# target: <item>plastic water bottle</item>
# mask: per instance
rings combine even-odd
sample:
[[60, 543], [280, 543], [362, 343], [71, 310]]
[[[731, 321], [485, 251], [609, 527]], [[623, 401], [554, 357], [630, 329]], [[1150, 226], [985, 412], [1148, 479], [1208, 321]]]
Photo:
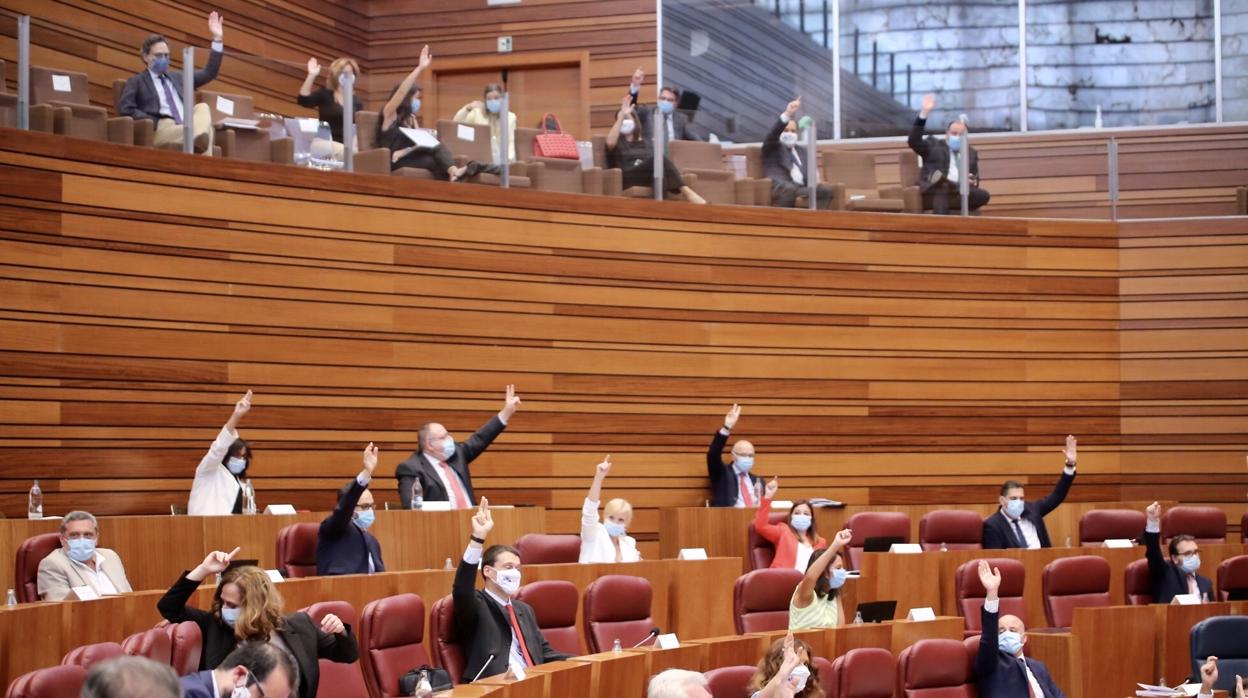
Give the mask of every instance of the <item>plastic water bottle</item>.
[[416, 478], [413, 483], [411, 490], [411, 509], [416, 510], [423, 509], [423, 487], [419, 478]]
[[1065, 540], [1065, 547], [1067, 548], [1071, 548], [1072, 546], [1072, 540], [1070, 536], [1067, 536]]
[[764, 489], [762, 478], [759, 478], [754, 481], [754, 492], [756, 505], [761, 505], [762, 499], [763, 499]]
[[14, 589], [8, 589], [6, 597], [6, 606], [10, 607], [14, 607], [17, 605], [17, 601]]
[[853, 623], [855, 625], [860, 625], [864, 622], [860, 611], [857, 611]]
[[615, 653], [622, 653], [622, 646], [620, 641], [618, 638], [613, 641], [612, 651]]
[[444, 570], [450, 570], [454, 569], [451, 557], [447, 557], [445, 561]]
[[415, 695], [418, 698], [424, 698], [432, 695], [433, 691], [430, 683], [427, 670], [422, 670]]
[[942, 541], [940, 545], [939, 550], [942, 552], [947, 552], [948, 550], [946, 543]]
[[243, 513], [249, 515], [253, 515], [257, 513], [254, 489], [249, 480], [242, 483], [244, 500], [243, 503]]
[[28, 511], [28, 519], [43, 519], [43, 511], [42, 492], [38, 480], [35, 480], [29, 492]]
[[1096, 129], [1100, 129], [1103, 127], [1102, 110], [1101, 105], [1097, 104], [1096, 109], [1094, 125]]

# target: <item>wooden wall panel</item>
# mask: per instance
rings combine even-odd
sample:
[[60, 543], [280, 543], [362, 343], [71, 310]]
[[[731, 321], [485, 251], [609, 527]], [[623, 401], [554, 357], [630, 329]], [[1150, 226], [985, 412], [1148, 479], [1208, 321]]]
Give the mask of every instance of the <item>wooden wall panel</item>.
[[1244, 220], [1132, 223], [899, 216], [708, 208], [350, 176], [66, 141], [38, 134], [0, 140], [0, 423], [0, 512], [21, 516], [30, 479], [41, 478], [51, 513], [85, 503], [102, 514], [157, 513], [184, 502], [194, 466], [243, 390], [256, 390], [255, 407], [241, 428], [257, 449], [255, 477], [260, 500], [325, 510], [338, 483], [357, 469], [359, 448], [371, 440], [383, 449], [378, 498], [395, 502], [392, 468], [413, 449], [417, 426], [435, 418], [463, 438], [500, 407], [503, 385], [515, 382], [525, 403], [499, 441], [473, 468], [479, 491], [498, 502], [546, 506], [548, 529], [571, 532], [595, 463], [607, 452], [617, 464], [607, 490], [637, 504], [636, 530], [648, 552], [657, 552], [658, 508], [705, 503], [705, 446], [732, 401], [746, 405], [738, 433], [757, 444], [760, 472], [783, 477], [783, 497], [829, 496], [860, 506], [991, 503], [1006, 476], [1044, 487], [1054, 479], [1065, 434], [1081, 437], [1081, 478], [1072, 501], [1163, 498], [1218, 503], [1237, 521], [1244, 502], [1244, 291], [1234, 280], [1247, 274]]

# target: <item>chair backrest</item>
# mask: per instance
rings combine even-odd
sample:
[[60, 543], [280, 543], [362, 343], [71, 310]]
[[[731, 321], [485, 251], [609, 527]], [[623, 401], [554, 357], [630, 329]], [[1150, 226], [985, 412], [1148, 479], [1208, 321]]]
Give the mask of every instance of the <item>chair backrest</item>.
[[[771, 567], [776, 552], [773, 544], [758, 533], [753, 523], [749, 524], [747, 536], [751, 568], [755, 570]], [[772, 511], [768, 518], [770, 523], [777, 523], [783, 521], [787, 518], [787, 513]]]
[[744, 153], [746, 160], [746, 169], [748, 178], [757, 179], [764, 177], [761, 145], [750, 145], [745, 148]]
[[1167, 541], [1174, 536], [1182, 534], [1192, 535], [1199, 544], [1226, 543], [1227, 520], [1225, 511], [1217, 507], [1197, 506], [1177, 506], [1171, 508], [1164, 513], [1161, 526], [1163, 540]]
[[721, 144], [717, 143], [682, 140], [673, 140], [668, 143], [668, 156], [677, 169], [683, 171], [692, 169], [711, 170], [724, 170]]
[[644, 578], [625, 575], [604, 575], [591, 583], [584, 593], [584, 623], [588, 649], [591, 654], [609, 650], [617, 638], [624, 647], [630, 647], [645, 638], [654, 626], [651, 609], [653, 591], [650, 581]]
[[294, 523], [286, 526], [279, 530], [276, 542], [276, 557], [279, 570], [288, 578], [310, 577], [316, 575], [316, 554], [319, 526], [315, 523]]
[[358, 111], [355, 115], [355, 124], [359, 150], [364, 151], [379, 147], [376, 137], [376, 130], [381, 117], [379, 112], [371, 111]]
[[1098, 545], [1109, 539], [1134, 539], [1139, 537], [1145, 526], [1147, 516], [1144, 512], [1128, 509], [1095, 509], [1082, 514], [1079, 523], [1079, 540], [1082, 545]]
[[824, 657], [816, 656], [811, 659], [819, 679], [821, 687], [830, 685], [832, 674], [832, 662]]
[[75, 647], [62, 658], [61, 664], [68, 665], [72, 664], [88, 668], [97, 663], [120, 657], [125, 654], [121, 644], [114, 642], [103, 642]]
[[1147, 605], [1153, 603], [1153, 598], [1147, 560], [1141, 559], [1130, 562], [1124, 570], [1124, 592], [1127, 604], [1132, 605]]
[[948, 550], [968, 549], [982, 549], [983, 520], [977, 512], [966, 510], [935, 510], [924, 514], [919, 523], [919, 542], [924, 550], [939, 550], [943, 544]]
[[591, 138], [594, 166], [605, 169], [608, 167], [606, 144], [606, 138], [602, 135], [593, 135]]
[[1248, 591], [1248, 555], [1238, 555], [1221, 561], [1217, 569], [1217, 591], [1219, 600], [1227, 601], [1232, 590]]
[[[363, 696], [368, 694], [359, 660], [348, 663], [335, 662], [327, 659], [318, 659], [320, 675], [317, 694], [318, 698], [331, 698], [344, 695]], [[352, 605], [344, 601], [328, 601], [315, 603], [302, 610], [308, 614], [318, 626], [325, 615], [332, 613], [358, 634], [359, 630], [356, 613]]]
[[902, 186], [911, 186], [919, 184], [921, 170], [918, 155], [908, 148], [898, 151], [898, 157], [900, 182]]
[[451, 120], [438, 120], [436, 127], [438, 141], [454, 155], [464, 157], [485, 164], [493, 163], [493, 157], [490, 126], [484, 125], [462, 124]]
[[522, 162], [530, 160], [536, 156], [534, 148], [536, 136], [543, 132], [537, 128], [530, 128], [517, 126], [515, 130], [515, 137], [516, 141], [515, 145], [517, 160]]
[[571, 534], [546, 534], [531, 533], [521, 536], [514, 544], [520, 554], [520, 558], [525, 565], [540, 564], [577, 563], [579, 559], [581, 541], [580, 536]]
[[434, 648], [434, 657], [436, 665], [446, 670], [454, 683], [459, 683], [465, 670], [465, 657], [457, 636], [455, 627], [453, 597], [449, 594], [434, 603], [430, 615], [430, 632]]
[[422, 598], [410, 592], [375, 600], [366, 605], [361, 617], [359, 637], [363, 668], [369, 695], [378, 698], [388, 698], [399, 695], [399, 680], [411, 668], [431, 663], [423, 643], [425, 608]]
[[230, 117], [244, 119], [254, 118], [254, 103], [253, 96], [209, 90], [201, 90], [197, 96], [197, 100], [208, 105], [211, 111], [213, 124]]
[[61, 102], [84, 105], [90, 105], [88, 77], [86, 73], [62, 70], [32, 65], [30, 69], [30, 92], [31, 104], [40, 104], [52, 102]]
[[1240, 526], [1241, 534], [1241, 542], [1248, 543], [1248, 511], [1245, 511], [1241, 518]]
[[[979, 579], [978, 572], [978, 560], [973, 560], [958, 566], [955, 575], [955, 585], [958, 608], [965, 620], [965, 631], [967, 635], [978, 633], [981, 629], [981, 610], [987, 593]], [[1025, 568], [1022, 562], [1008, 558], [988, 558], [989, 564], [1001, 571], [1002, 581], [998, 593], [1000, 600], [999, 613], [1018, 616], [1026, 622], [1025, 607], [1023, 599]]]
[[129, 655], [142, 656], [160, 663], [172, 666], [172, 640], [164, 628], [153, 628], [148, 630], [136, 632], [125, 639], [121, 644], [124, 653]]
[[910, 517], [902, 512], [873, 511], [854, 514], [846, 523], [846, 527], [852, 530], [853, 536], [847, 551], [847, 568], [858, 569], [866, 538], [875, 537], [901, 537], [904, 543], [910, 541]]
[[202, 632], [197, 624], [192, 621], [185, 621], [180, 623], [168, 624], [157, 627], [166, 633], [171, 641], [171, 658], [170, 662], [178, 676], [183, 676], [199, 671], [200, 662], [202, 651]]
[[15, 563], [15, 586], [18, 603], [25, 603], [39, 601], [37, 583], [38, 568], [41, 561], [54, 550], [60, 547], [59, 533], [54, 532], [36, 535], [25, 540], [18, 548]]
[[974, 698], [976, 692], [972, 684], [966, 649], [962, 641], [946, 639], [923, 639], [904, 649], [899, 657], [897, 667], [897, 685], [899, 694], [904, 698], [952, 698], [957, 697]]
[[8, 688], [5, 698], [64, 698], [68, 696], [77, 696], [81, 693], [87, 672], [86, 668], [76, 665], [63, 665], [40, 669], [18, 677]]
[[546, 639], [554, 649], [575, 656], [584, 654], [579, 633], [576, 624], [579, 595], [576, 585], [566, 580], [541, 580], [524, 585], [519, 590], [515, 598], [529, 605], [533, 608], [537, 624]]
[[892, 698], [895, 684], [896, 664], [891, 652], [881, 648], [856, 648], [839, 657], [832, 664], [831, 679], [823, 684], [826, 693], [837, 698]]
[[1200, 667], [1209, 656], [1217, 656], [1219, 677], [1213, 688], [1235, 693], [1235, 675], [1248, 676], [1248, 642], [1244, 642], [1248, 635], [1248, 616], [1219, 616], [1205, 619], [1193, 626], [1190, 632], [1191, 664], [1193, 677], [1200, 675]]
[[749, 689], [749, 685], [756, 671], [756, 667], [752, 665], [735, 665], [712, 669], [703, 673], [708, 683], [707, 688], [713, 698], [748, 698], [752, 693]]
[[1102, 607], [1110, 605], [1110, 564], [1105, 558], [1091, 555], [1059, 558], [1045, 566], [1042, 577], [1042, 591], [1047, 622], [1052, 627], [1063, 628], [1070, 627], [1075, 608], [1083, 607]]
[[749, 572], [739, 577], [734, 584], [734, 625], [738, 634], [787, 629], [789, 624], [789, 607], [794, 591], [804, 575], [795, 569], [777, 568], [764, 568]]
[[874, 196], [878, 195], [878, 187], [875, 169], [875, 156], [871, 152], [827, 150], [821, 153], [821, 176], [825, 182], [844, 184], [848, 193], [860, 193]]

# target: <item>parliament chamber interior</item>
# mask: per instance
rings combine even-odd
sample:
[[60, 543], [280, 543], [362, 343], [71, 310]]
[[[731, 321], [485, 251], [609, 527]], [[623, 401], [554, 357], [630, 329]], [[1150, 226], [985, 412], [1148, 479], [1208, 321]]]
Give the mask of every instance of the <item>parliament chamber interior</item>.
[[0, 571], [9, 596], [0, 611], [0, 683], [9, 698], [100, 696], [360, 696], [897, 698], [1182, 695], [1242, 697], [1248, 650], [1248, 3], [1171, 1], [919, 2], [763, 0], [217, 0], [0, 0]]

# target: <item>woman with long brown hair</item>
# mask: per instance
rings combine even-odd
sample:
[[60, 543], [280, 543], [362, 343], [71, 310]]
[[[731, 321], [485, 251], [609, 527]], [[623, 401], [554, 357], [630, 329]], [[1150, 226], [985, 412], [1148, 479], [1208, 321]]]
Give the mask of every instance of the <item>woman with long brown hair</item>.
[[[255, 566], [230, 567], [230, 563], [240, 548], [236, 548], [231, 552], [212, 551], [195, 569], [184, 572], [157, 604], [159, 613], [171, 623], [193, 621], [200, 627], [202, 638], [200, 670], [215, 669], [240, 641], [259, 641], [274, 644], [293, 655], [299, 670], [299, 698], [312, 698], [316, 696], [319, 679], [318, 658], [347, 663], [358, 660], [358, 647], [349, 627], [333, 614], [327, 614], [319, 625], [305, 612], [283, 613], [283, 599], [263, 569]], [[211, 611], [186, 605], [206, 576], [222, 574], [214, 594]]]
[[820, 678], [814, 659], [812, 647], [804, 641], [795, 639], [790, 631], [786, 637], [775, 641], [760, 661], [749, 686], [753, 698], [776, 698], [780, 696], [798, 698], [823, 698], [825, 694], [820, 685]]

